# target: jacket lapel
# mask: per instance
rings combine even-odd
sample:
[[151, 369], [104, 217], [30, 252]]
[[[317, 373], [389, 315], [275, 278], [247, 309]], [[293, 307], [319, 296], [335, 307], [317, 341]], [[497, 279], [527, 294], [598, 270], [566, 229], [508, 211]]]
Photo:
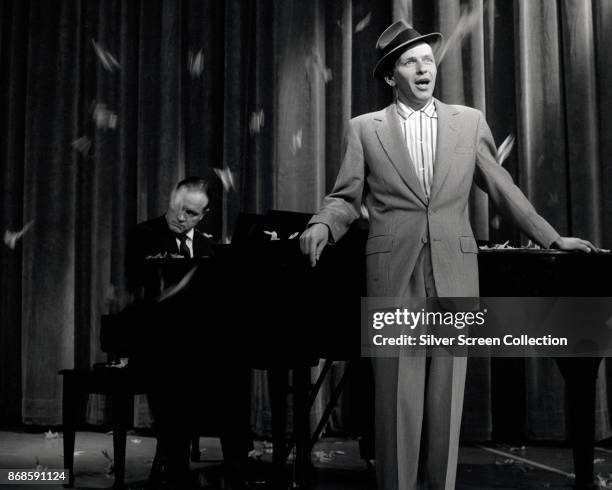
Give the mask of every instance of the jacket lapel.
[[414, 166], [404, 140], [403, 135], [396, 112], [394, 103], [387, 107], [381, 116], [375, 116], [375, 130], [378, 138], [386, 154], [403, 181], [413, 192], [425, 206], [427, 204], [427, 199], [421, 186], [415, 171]]
[[434, 165], [433, 178], [430, 196], [430, 200], [433, 201], [444, 182], [449, 171], [453, 157], [454, 150], [458, 142], [458, 131], [454, 119], [457, 111], [450, 106], [434, 99], [438, 119], [436, 155]]

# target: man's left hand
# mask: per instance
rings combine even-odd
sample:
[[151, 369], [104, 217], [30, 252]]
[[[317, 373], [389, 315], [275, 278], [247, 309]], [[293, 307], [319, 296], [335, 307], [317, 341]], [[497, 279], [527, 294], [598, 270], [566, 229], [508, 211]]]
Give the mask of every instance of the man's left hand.
[[590, 242], [586, 240], [580, 238], [574, 237], [559, 237], [554, 243], [553, 241], [552, 247], [560, 250], [569, 251], [576, 250], [586, 252], [597, 252], [599, 249]]

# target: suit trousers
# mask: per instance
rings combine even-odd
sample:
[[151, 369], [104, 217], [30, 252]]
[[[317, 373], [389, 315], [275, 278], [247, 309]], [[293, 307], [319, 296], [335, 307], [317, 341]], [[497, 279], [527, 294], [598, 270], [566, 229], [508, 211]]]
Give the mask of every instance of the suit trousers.
[[[428, 357], [426, 348], [416, 348], [420, 351], [401, 349], [397, 358], [374, 358], [376, 433], [376, 470], [379, 490], [454, 489], [467, 362], [467, 358], [437, 355]], [[430, 248], [427, 243], [421, 250], [410, 283], [409, 296], [416, 298], [433, 297], [437, 296], [431, 260]]]

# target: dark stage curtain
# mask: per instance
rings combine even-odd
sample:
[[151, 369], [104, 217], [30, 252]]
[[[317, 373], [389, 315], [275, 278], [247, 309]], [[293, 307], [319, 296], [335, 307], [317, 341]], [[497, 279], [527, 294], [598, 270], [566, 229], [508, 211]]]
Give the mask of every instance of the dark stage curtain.
[[[608, 135], [612, 127], [612, 72], [604, 52], [612, 27], [612, 7], [604, 0], [433, 0], [397, 0], [382, 2], [359, 0], [53, 0], [0, 0], [0, 161], [2, 229], [16, 230], [33, 223], [13, 249], [1, 246], [0, 373], [0, 418], [50, 426], [60, 422], [61, 382], [57, 370], [103, 360], [98, 341], [100, 313], [116, 312], [125, 305], [124, 252], [127, 227], [163, 213], [169, 191], [178, 178], [195, 173], [213, 177], [212, 168], [231, 168], [236, 188], [227, 191], [214, 179], [212, 207], [206, 230], [221, 242], [229, 238], [238, 212], [262, 212], [273, 209], [314, 212], [337, 174], [344, 127], [351, 116], [378, 109], [390, 101], [388, 88], [371, 78], [376, 38], [392, 19], [407, 18], [420, 31], [440, 30], [448, 39], [465, 12], [474, 12], [462, 42], [451, 45], [440, 66], [437, 95], [447, 103], [463, 103], [484, 110], [498, 144], [511, 132], [518, 140], [505, 165], [544, 216], [564, 234], [579, 234], [610, 249], [611, 198], [605, 191], [612, 177], [608, 162], [612, 148]], [[470, 360], [463, 432], [465, 439], [484, 439], [513, 433], [536, 439], [562, 438], [565, 434], [563, 384], [555, 366], [546, 360], [517, 360], [511, 370], [504, 361]], [[485, 197], [474, 190], [471, 213], [478, 237], [520, 242], [513, 228], [489, 209]], [[598, 436], [609, 436], [606, 372], [603, 368], [599, 376]], [[255, 374], [256, 428], [268, 425], [264, 376]], [[91, 420], [101, 419], [101, 399], [93, 402]], [[510, 383], [515, 392], [495, 390]]]

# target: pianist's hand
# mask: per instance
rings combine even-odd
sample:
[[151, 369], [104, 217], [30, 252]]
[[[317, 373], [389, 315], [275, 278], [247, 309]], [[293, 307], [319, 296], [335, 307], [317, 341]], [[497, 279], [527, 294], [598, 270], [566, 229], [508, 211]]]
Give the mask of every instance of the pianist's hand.
[[569, 251], [576, 250], [586, 252], [590, 252], [592, 251], [597, 252], [598, 248], [596, 247], [589, 241], [574, 237], [559, 237], [552, 245], [552, 247], [560, 250]]
[[315, 223], [303, 232], [300, 238], [300, 248], [303, 254], [308, 255], [310, 259], [310, 263], [313, 268], [315, 266], [320, 256], [322, 251], [327, 244], [329, 239], [329, 229], [326, 224], [319, 223]]

